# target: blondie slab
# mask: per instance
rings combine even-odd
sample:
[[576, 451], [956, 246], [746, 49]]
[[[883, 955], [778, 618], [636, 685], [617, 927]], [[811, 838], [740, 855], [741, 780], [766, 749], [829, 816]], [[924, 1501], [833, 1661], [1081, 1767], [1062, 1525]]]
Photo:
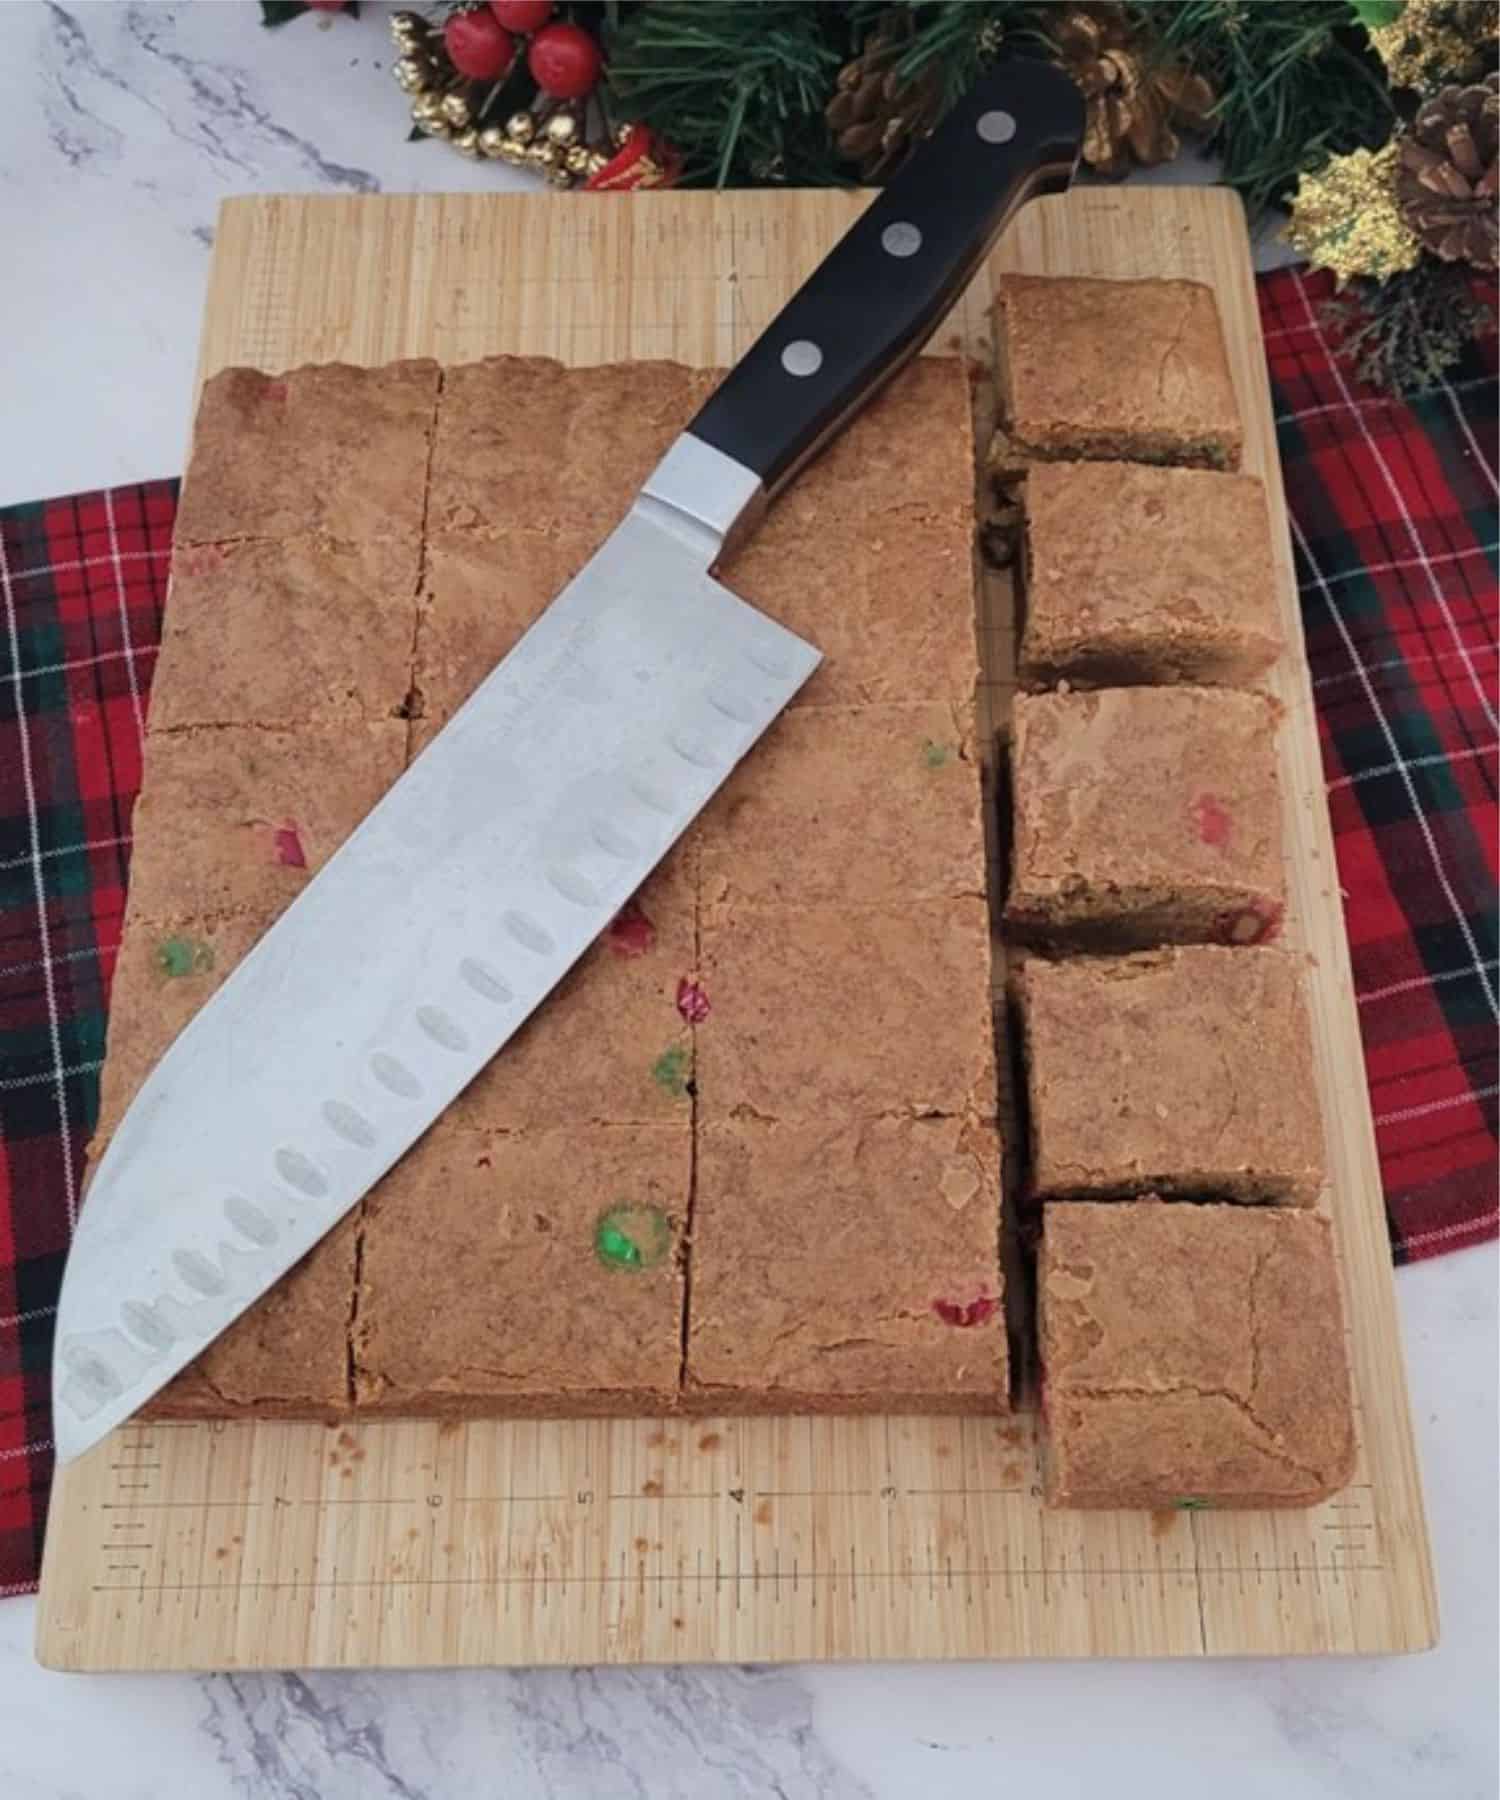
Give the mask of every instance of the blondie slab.
[[1112, 951], [1167, 943], [1264, 941], [1278, 930], [1285, 902], [1276, 747], [1277, 704], [1261, 694], [1197, 688], [1131, 688], [1015, 697], [1011, 756], [1014, 830], [1007, 925], [1034, 941]]
[[1006, 274], [996, 284], [996, 330], [1001, 416], [1008, 460], [1085, 457], [1230, 469], [1239, 467], [1243, 434], [1214, 295], [1208, 285], [1182, 280], [1126, 281]]
[[1297, 958], [1279, 949], [1190, 946], [1123, 957], [1025, 961], [1018, 979], [1024, 1021], [1035, 1190], [1042, 1199], [1123, 1197], [1148, 1191], [1239, 1200], [1312, 1204], [1323, 1181], [1324, 1152], [1309, 1024]]
[[421, 534], [428, 462], [439, 386], [438, 364], [413, 359], [370, 369], [334, 364], [308, 366], [275, 376], [245, 368], [229, 368], [210, 378], [203, 387], [176, 525], [177, 544], [221, 543], [240, 538], [284, 539], [311, 533], [348, 541], [398, 539], [414, 547]]
[[355, 1397], [358, 1411], [418, 1415], [553, 1415], [669, 1411], [678, 1403], [683, 1301], [683, 1240], [691, 1182], [692, 1133], [686, 1118], [674, 1125], [654, 1127], [585, 1126], [511, 1134], [466, 1131], [445, 1119], [372, 1191], [365, 1204], [354, 1336]]
[[791, 1125], [729, 1120], [701, 1130], [697, 1155], [685, 1403], [705, 1411], [996, 1411], [1007, 1405], [1007, 1365], [999, 1250], [999, 1146], [994, 1127], [973, 1120], [892, 1118], [811, 1120]]
[[1351, 1480], [1355, 1450], [1352, 1395], [1331, 1229], [1321, 1216], [1280, 1209], [1162, 1203], [1151, 1197], [1121, 1204], [1048, 1206], [1038, 1270], [1039, 1319], [1045, 1388], [1047, 1497], [1061, 1507], [1308, 1506], [1325, 1498]]
[[1021, 673], [1029, 682], [1110, 685], [1178, 682], [1252, 686], [1270, 668], [1283, 648], [1269, 522], [1263, 485], [1251, 476], [1113, 462], [1037, 463], [1025, 485], [1026, 553]]

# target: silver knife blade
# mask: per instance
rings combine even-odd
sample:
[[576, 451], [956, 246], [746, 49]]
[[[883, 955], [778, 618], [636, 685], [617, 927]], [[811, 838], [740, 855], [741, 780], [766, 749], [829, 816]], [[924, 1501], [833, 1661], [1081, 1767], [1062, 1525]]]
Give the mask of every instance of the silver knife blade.
[[55, 1444], [60, 1462], [72, 1460], [132, 1414], [323, 1237], [487, 1064], [614, 916], [819, 662], [819, 652], [730, 593], [707, 573], [726, 528], [759, 494], [759, 482], [723, 454], [685, 436], [673, 449], [619, 528], [398, 782], [176, 1040], [130, 1105], [91, 1182], [64, 1274], [54, 1371]]

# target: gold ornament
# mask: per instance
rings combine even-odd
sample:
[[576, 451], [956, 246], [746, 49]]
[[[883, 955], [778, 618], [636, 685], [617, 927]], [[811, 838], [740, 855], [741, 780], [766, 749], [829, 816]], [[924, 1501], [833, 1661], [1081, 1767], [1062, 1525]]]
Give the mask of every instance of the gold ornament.
[[564, 165], [568, 172], [576, 176], [584, 174], [588, 171], [591, 153], [585, 145], [575, 144], [566, 150], [564, 156]]
[[1203, 130], [1217, 98], [1210, 84], [1183, 64], [1159, 59], [1131, 22], [1124, 4], [1092, 4], [1067, 8], [1053, 31], [1059, 61], [1083, 92], [1087, 111], [1081, 157], [1098, 174], [1123, 177], [1134, 163], [1149, 166], [1173, 159], [1181, 147], [1174, 126]]
[[412, 38], [420, 40], [426, 36], [428, 28], [424, 19], [419, 15], [410, 11], [398, 11], [391, 16], [389, 27], [392, 38], [399, 44], [403, 39]]
[[1395, 186], [1398, 146], [1394, 140], [1379, 151], [1360, 150], [1332, 158], [1318, 173], [1301, 176], [1284, 238], [1315, 265], [1333, 270], [1340, 286], [1359, 275], [1379, 280], [1415, 266], [1421, 255], [1421, 243], [1397, 210]]
[[439, 115], [429, 115], [416, 119], [417, 126], [425, 135], [444, 140], [451, 139], [453, 135], [453, 127]]
[[499, 151], [500, 159], [512, 166], [522, 166], [526, 163], [527, 146], [506, 135]]
[[461, 131], [471, 123], [471, 109], [467, 96], [458, 92], [450, 92], [442, 98], [442, 113], [449, 123]]
[[531, 143], [527, 148], [525, 155], [528, 164], [541, 169], [549, 168], [559, 161], [559, 152], [557, 147], [544, 141]]
[[512, 115], [505, 127], [508, 136], [523, 145], [529, 144], [535, 134], [536, 121], [529, 112], [521, 111]]
[[570, 113], [561, 111], [552, 115], [546, 122], [544, 129], [546, 138], [556, 146], [564, 149], [575, 144], [579, 137], [580, 127], [578, 119]]
[[1464, 88], [1454, 85], [1443, 89], [1421, 106], [1400, 141], [1396, 194], [1401, 217], [1427, 248], [1445, 262], [1465, 262], [1479, 269], [1494, 270], [1500, 260], [1500, 219], [1497, 215], [1497, 195], [1500, 191], [1500, 75], [1492, 73], [1483, 83]]
[[598, 150], [590, 150], [587, 155], [587, 160], [584, 172], [586, 178], [591, 179], [600, 174], [607, 166], [611, 158], [605, 153]]
[[478, 133], [471, 127], [457, 133], [451, 139], [454, 150], [468, 157], [477, 158], [479, 154]]
[[502, 157], [506, 140], [502, 127], [492, 125], [484, 128], [478, 134], [478, 143], [481, 154], [492, 160]]
[[614, 145], [618, 148], [622, 148], [628, 143], [634, 128], [629, 122], [621, 122], [614, 127], [611, 135]]
[[424, 128], [427, 122], [445, 123], [442, 111], [442, 96], [432, 92], [425, 92], [414, 99], [411, 109], [411, 115], [415, 123]]
[[1478, 80], [1500, 37], [1500, 4], [1495, 0], [1407, 0], [1399, 16], [1389, 25], [1369, 29], [1369, 38], [1385, 66], [1392, 85], [1405, 88], [1428, 89], [1450, 80]]
[[570, 188], [573, 183], [573, 176], [567, 169], [564, 162], [559, 162], [545, 169], [545, 177], [550, 186], [563, 189]]
[[433, 67], [427, 60], [411, 56], [404, 56], [393, 63], [393, 77], [403, 92], [410, 94], [422, 92], [427, 86]]

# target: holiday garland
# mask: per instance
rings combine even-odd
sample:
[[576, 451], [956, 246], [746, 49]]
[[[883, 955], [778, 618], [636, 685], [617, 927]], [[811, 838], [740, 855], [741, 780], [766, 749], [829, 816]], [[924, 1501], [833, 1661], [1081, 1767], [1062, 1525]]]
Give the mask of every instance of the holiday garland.
[[[413, 136], [442, 140], [462, 154], [523, 165], [558, 186], [617, 189], [662, 185], [811, 185], [888, 179], [981, 69], [1005, 55], [1046, 56], [1070, 71], [1087, 101], [1083, 162], [1096, 176], [1115, 176], [1174, 157], [1187, 134], [1219, 162], [1220, 178], [1242, 194], [1253, 223], [1271, 208], [1289, 207], [1288, 239], [1310, 263], [1335, 272], [1346, 346], [1367, 381], [1409, 392], [1433, 383], [1489, 317], [1472, 279], [1497, 268], [1498, 0], [978, 0], [577, 0], [443, 0], [425, 13], [394, 14], [395, 78], [408, 97]], [[266, 23], [280, 23], [304, 10], [357, 10], [329, 0], [265, 0]]]

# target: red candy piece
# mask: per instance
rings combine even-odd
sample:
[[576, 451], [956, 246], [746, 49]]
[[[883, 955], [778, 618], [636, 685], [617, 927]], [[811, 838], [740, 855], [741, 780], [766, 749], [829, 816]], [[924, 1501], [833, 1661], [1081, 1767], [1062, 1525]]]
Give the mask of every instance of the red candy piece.
[[297, 868], [306, 868], [307, 864], [305, 855], [296, 826], [289, 825], [274, 831], [274, 842], [277, 860], [280, 865]]
[[502, 76], [515, 60], [515, 46], [512, 37], [491, 10], [479, 9], [452, 14], [444, 25], [444, 42], [450, 59], [458, 73], [475, 80], [492, 80]]
[[533, 77], [545, 92], [559, 98], [580, 98], [590, 92], [597, 82], [602, 68], [602, 54], [594, 38], [584, 28], [568, 23], [552, 23], [539, 30], [532, 40], [528, 55], [528, 66]]
[[526, 35], [533, 33], [545, 23], [554, 10], [553, 0], [490, 0], [490, 9], [502, 27], [511, 32]]
[[625, 905], [606, 929], [606, 936], [613, 951], [622, 957], [631, 958], [647, 954], [653, 948], [655, 940], [655, 926], [633, 898]]
[[937, 1299], [932, 1302], [933, 1310], [943, 1323], [959, 1328], [968, 1328], [980, 1325], [994, 1317], [998, 1308], [998, 1300], [982, 1294], [967, 1304], [944, 1299]]
[[1230, 815], [1211, 793], [1203, 793], [1192, 804], [1199, 837], [1203, 843], [1212, 847], [1225, 848], [1229, 841], [1232, 823]]
[[691, 1024], [701, 1023], [710, 1015], [711, 1007], [707, 994], [694, 978], [684, 977], [679, 980], [676, 997], [677, 1009], [684, 1020]]

